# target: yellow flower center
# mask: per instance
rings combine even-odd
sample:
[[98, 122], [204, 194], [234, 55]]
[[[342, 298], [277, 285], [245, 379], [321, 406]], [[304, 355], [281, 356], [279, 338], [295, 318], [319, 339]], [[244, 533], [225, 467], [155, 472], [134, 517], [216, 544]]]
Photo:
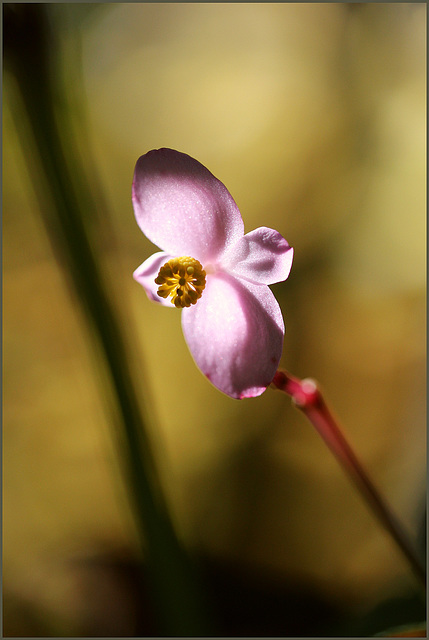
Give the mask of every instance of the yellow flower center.
[[206, 284], [206, 272], [204, 271], [200, 262], [190, 257], [180, 257], [171, 259], [162, 266], [155, 281], [159, 286], [157, 295], [163, 298], [171, 297], [171, 302], [178, 308], [188, 307], [196, 303], [201, 296]]

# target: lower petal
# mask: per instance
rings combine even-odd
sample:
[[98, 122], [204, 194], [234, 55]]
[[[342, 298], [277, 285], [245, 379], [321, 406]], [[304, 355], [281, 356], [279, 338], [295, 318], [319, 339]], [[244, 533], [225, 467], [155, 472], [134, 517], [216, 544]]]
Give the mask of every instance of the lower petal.
[[172, 304], [170, 298], [165, 299], [157, 295], [157, 291], [159, 286], [155, 281], [160, 269], [172, 256], [164, 252], [157, 252], [149, 257], [149, 258], [133, 272], [133, 277], [137, 282], [143, 286], [149, 299], [153, 301], [172, 308], [176, 308]]
[[202, 297], [195, 306], [182, 310], [182, 327], [187, 344], [197, 365], [210, 381], [221, 391], [233, 398], [253, 397], [262, 394], [271, 382], [277, 369], [283, 348], [284, 324], [280, 308], [270, 289], [264, 285], [256, 285], [225, 274], [218, 274], [208, 277], [206, 287]]

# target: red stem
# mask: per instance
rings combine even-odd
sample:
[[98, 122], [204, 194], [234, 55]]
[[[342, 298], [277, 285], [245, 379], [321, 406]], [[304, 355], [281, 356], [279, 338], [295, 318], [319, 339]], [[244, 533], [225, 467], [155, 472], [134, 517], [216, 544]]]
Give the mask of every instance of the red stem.
[[407, 535], [402, 526], [395, 516], [387, 503], [376, 488], [358, 459], [327, 406], [321, 393], [314, 380], [310, 379], [301, 380], [280, 369], [275, 375], [272, 384], [280, 390], [291, 396], [294, 403], [306, 416], [313, 425], [332, 452], [349, 475], [375, 514], [390, 534], [410, 563], [416, 574], [426, 588], [426, 574], [425, 569]]

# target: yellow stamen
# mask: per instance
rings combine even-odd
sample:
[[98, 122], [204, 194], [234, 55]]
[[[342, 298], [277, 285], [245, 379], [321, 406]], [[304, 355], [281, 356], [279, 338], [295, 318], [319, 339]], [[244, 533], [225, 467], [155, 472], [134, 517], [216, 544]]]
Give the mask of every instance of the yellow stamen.
[[162, 266], [155, 281], [159, 286], [157, 293], [160, 297], [165, 298], [171, 295], [171, 302], [178, 308], [188, 307], [196, 303], [201, 296], [206, 284], [206, 274], [200, 262], [190, 257], [181, 257], [171, 259]]

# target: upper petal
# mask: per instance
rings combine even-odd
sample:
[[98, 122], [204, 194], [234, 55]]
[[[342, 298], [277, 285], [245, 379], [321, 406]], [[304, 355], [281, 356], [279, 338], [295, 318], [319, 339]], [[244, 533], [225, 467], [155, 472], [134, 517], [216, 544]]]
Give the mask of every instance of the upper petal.
[[222, 260], [222, 265], [227, 271], [254, 282], [268, 285], [285, 280], [290, 273], [293, 257], [293, 250], [279, 232], [266, 227], [259, 227], [241, 238], [227, 251]]
[[239, 280], [227, 274], [220, 273], [207, 277], [206, 288], [201, 299], [192, 307], [182, 310], [182, 327], [187, 344], [198, 367], [217, 388], [233, 398], [253, 397], [262, 394], [273, 379], [282, 353], [284, 330], [283, 318], [277, 301], [268, 287]]
[[141, 284], [150, 300], [172, 308], [175, 308], [170, 298], [165, 299], [157, 295], [158, 286], [155, 281], [160, 269], [172, 256], [164, 252], [157, 252], [152, 255], [134, 271], [133, 276], [135, 280]]
[[168, 253], [174, 256], [190, 256], [204, 263], [217, 260], [228, 246], [236, 242], [244, 233], [241, 215], [235, 202], [225, 186], [206, 168], [196, 160], [185, 154], [169, 149], [151, 150], [138, 159], [135, 169], [132, 193], [134, 210], [137, 222], [144, 234], [155, 244]]

